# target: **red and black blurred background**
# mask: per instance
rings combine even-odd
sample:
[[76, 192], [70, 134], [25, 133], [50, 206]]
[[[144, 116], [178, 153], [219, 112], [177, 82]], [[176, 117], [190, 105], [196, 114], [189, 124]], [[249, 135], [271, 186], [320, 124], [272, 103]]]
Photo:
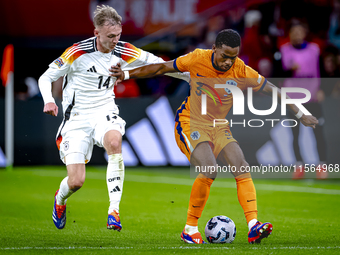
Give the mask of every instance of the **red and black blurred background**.
[[[281, 0], [277, 1], [265, 0], [121, 0], [60, 0], [56, 1], [34, 0], [0, 0], [0, 55], [8, 42], [15, 45], [15, 92], [24, 92], [26, 88], [23, 80], [27, 77], [32, 77], [36, 79], [44, 72], [48, 64], [60, 55], [68, 47], [78, 41], [93, 36], [92, 12], [97, 4], [108, 4], [116, 9], [123, 19], [123, 33], [121, 40], [133, 43], [137, 46], [161, 56], [165, 59], [171, 59], [197, 47], [211, 48], [212, 40], [217, 32], [224, 28], [232, 28], [237, 30], [243, 38], [241, 58], [249, 65], [258, 70], [259, 59], [266, 58], [272, 66], [269, 71], [265, 72], [265, 76], [281, 77], [280, 67], [275, 55], [281, 45], [288, 41], [288, 28], [292, 19], [298, 19], [308, 24], [309, 30], [308, 39], [317, 43], [323, 51], [329, 43], [328, 34], [331, 14], [337, 11], [336, 0]], [[171, 94], [175, 92], [176, 85], [169, 86], [165, 85], [159, 89], [153, 88], [152, 84], [141, 84], [140, 95], [161, 94]], [[1, 87], [1, 97], [5, 93]]]

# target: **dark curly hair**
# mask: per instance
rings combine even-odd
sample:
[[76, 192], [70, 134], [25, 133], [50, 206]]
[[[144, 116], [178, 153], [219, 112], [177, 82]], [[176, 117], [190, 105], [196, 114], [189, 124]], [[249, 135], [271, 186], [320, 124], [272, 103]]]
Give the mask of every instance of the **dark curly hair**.
[[238, 32], [234, 30], [230, 29], [225, 29], [221, 31], [220, 31], [217, 36], [215, 42], [215, 47], [217, 48], [221, 48], [222, 46], [223, 45], [230, 46], [232, 49], [241, 45], [241, 38]]

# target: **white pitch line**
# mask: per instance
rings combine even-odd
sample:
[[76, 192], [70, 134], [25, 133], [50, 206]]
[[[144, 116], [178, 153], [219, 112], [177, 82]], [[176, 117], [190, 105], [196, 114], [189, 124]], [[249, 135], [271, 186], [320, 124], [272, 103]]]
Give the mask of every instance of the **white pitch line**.
[[[148, 250], [156, 248], [156, 249], [173, 250], [179, 249], [181, 250], [196, 249], [230, 250], [236, 250], [240, 247], [214, 247], [212, 243], [211, 245], [207, 244], [209, 245], [191, 246], [167, 247], [145, 247], [147, 248], [141, 247], [100, 247], [60, 247], [8, 247], [0, 248], [0, 250], [75, 250], [79, 249], [80, 250], [84, 249], [101, 250], [111, 250], [118, 249], [122, 250], [127, 249]], [[297, 249], [303, 250], [326, 249], [340, 249], [340, 246], [321, 246], [311, 247], [297, 246], [275, 247], [270, 247], [264, 246], [262, 247], [246, 247], [247, 249], [254, 250], [299, 250]]]
[[[340, 195], [340, 190], [332, 189], [315, 188], [302, 186], [281, 185], [265, 184], [256, 184], [255, 186], [256, 190], [274, 191], [281, 192], [286, 192], [309, 193], [315, 194], [336, 195]], [[190, 186], [194, 183], [194, 179], [170, 177], [164, 176], [156, 176], [136, 175], [127, 173], [125, 176], [126, 181], [146, 183], [159, 183]], [[223, 188], [229, 188], [236, 189], [236, 182], [223, 182], [217, 179], [214, 183], [212, 187]], [[61, 177], [65, 175], [53, 172], [43, 171], [38, 171], [34, 174], [41, 176], [54, 176]], [[87, 179], [102, 179], [106, 177], [101, 173], [94, 173], [90, 172], [87, 176]]]
[[[319, 194], [336, 195], [340, 195], [340, 190], [331, 189], [327, 189], [307, 187], [292, 186], [286, 185], [261, 184], [260, 184], [255, 185], [256, 190], [276, 191], [281, 192], [287, 192], [310, 193]], [[151, 176], [135, 175], [127, 174], [125, 178], [126, 181], [148, 183], [159, 183], [191, 186], [195, 179], [179, 178], [170, 177], [162, 176], [164, 177], [158, 176]], [[217, 180], [213, 183], [212, 187], [225, 188], [236, 188], [236, 183], [228, 182], [222, 182]]]

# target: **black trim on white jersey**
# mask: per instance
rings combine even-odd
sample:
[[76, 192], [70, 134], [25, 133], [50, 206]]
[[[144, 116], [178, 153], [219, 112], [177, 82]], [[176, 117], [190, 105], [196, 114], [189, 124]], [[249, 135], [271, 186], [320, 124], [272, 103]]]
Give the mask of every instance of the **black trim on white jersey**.
[[[96, 37], [91, 37], [93, 38], [90, 38], [80, 42], [79, 43], [78, 47], [82, 47], [86, 46], [88, 47], [89, 45], [93, 46], [89, 49], [85, 49], [84, 51], [88, 52], [86, 53], [91, 53], [97, 51], [96, 42]], [[92, 45], [90, 44], [88, 43], [92, 43]]]
[[119, 46], [124, 47], [124, 43], [120, 42], [118, 42], [114, 50], [113, 49], [113, 54], [119, 58], [121, 58], [121, 52], [117, 51], [117, 46]]
[[61, 128], [60, 129], [58, 136], [57, 134], [57, 139], [61, 136], [61, 132], [63, 128], [66, 123], [66, 121], [68, 121], [69, 120], [71, 115], [71, 111], [74, 106], [75, 102], [75, 92], [74, 95], [72, 102], [67, 108], [64, 115], [64, 120]]
[[63, 91], [66, 87], [68, 83], [68, 79], [67, 75], [65, 75], [64, 80], [64, 84], [62, 89]]
[[81, 51], [86, 53], [90, 53], [98, 51], [97, 50], [95, 46], [95, 37], [93, 37], [77, 43], [76, 43], [65, 51], [64, 56], [66, 59], [66, 60], [71, 57], [71, 56], [77, 52]]
[[72, 108], [74, 107], [75, 99], [75, 92], [74, 95], [72, 102], [68, 107], [65, 112], [65, 121], [69, 120], [71, 113]]
[[128, 58], [132, 58], [137, 59], [139, 58], [141, 53], [137, 50], [127, 47], [126, 47], [129, 43], [118, 42], [114, 50], [114, 55], [115, 55], [120, 58], [124, 58], [121, 56], [124, 55], [128, 57]]
[[96, 41], [97, 37], [94, 37], [93, 44], [93, 48], [94, 46], [95, 51], [98, 51], [97, 46], [97, 42]]

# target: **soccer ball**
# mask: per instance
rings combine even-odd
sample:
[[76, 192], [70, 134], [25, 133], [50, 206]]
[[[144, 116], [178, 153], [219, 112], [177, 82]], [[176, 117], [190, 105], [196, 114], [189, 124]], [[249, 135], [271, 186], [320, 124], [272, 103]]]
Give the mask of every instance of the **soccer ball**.
[[234, 241], [236, 234], [236, 227], [233, 221], [229, 218], [225, 216], [215, 216], [208, 221], [205, 228], [205, 236], [209, 243], [231, 243]]

